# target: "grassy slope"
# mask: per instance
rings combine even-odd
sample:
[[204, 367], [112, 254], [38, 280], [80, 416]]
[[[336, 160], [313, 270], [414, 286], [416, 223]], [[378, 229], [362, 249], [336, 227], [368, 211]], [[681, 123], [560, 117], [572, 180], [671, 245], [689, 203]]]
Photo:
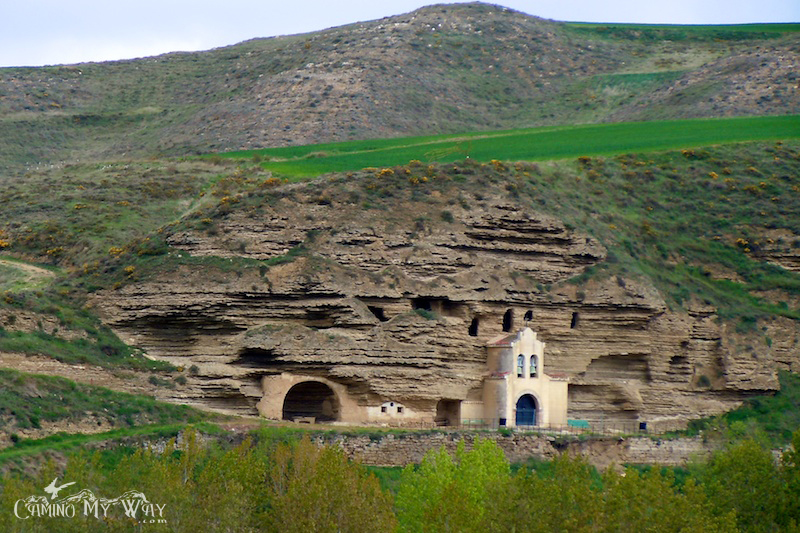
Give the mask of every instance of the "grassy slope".
[[734, 441], [748, 437], [764, 439], [771, 448], [784, 447], [791, 442], [793, 433], [800, 429], [800, 376], [785, 371], [779, 373], [780, 390], [775, 396], [759, 396], [746, 400], [741, 407], [717, 417], [690, 422], [689, 434], [695, 434], [701, 430], [720, 433], [725, 437]]
[[231, 153], [224, 155], [231, 158], [251, 158], [257, 156], [292, 160], [261, 163], [264, 168], [293, 178], [314, 176], [329, 172], [352, 171], [367, 167], [388, 166], [403, 164], [411, 160], [430, 162], [456, 161], [468, 156], [478, 161], [488, 162], [493, 159], [508, 161], [539, 161], [584, 156], [606, 156], [624, 153], [696, 148], [703, 146], [743, 141], [792, 139], [800, 137], [800, 116], [758, 117], [588, 125], [439, 136], [338, 143]]
[[[794, 24], [714, 28], [563, 25], [508, 14], [486, 23], [481, 34], [459, 29], [439, 35], [416, 31], [402, 37], [402, 45], [376, 43], [358, 33], [358, 25], [313, 34], [252, 41], [203, 53], [173, 54], [139, 60], [34, 69], [0, 69], [0, 169], [56, 161], [89, 160], [217, 150], [242, 146], [299, 142], [294, 138], [361, 138], [429, 131], [449, 131], [604, 121], [638, 97], [665, 86], [700, 65], [693, 64], [657, 64], [674, 56], [713, 59], [764, 42], [765, 36], [779, 40], [797, 31]], [[350, 75], [337, 66], [344, 62], [365, 65], [368, 73], [392, 71], [396, 65], [379, 58], [389, 58], [400, 63], [403, 76], [378, 83], [372, 79], [353, 96], [344, 89], [326, 95], [322, 87], [280, 105], [293, 107], [290, 120], [294, 129], [286, 134], [259, 98], [264, 90], [260, 81], [301, 75], [306, 64], [334, 64], [334, 77]], [[314, 122], [317, 103], [337, 97], [323, 123]], [[451, 7], [452, 13], [481, 17], [483, 8]], [[259, 138], [254, 129], [275, 128], [271, 135]], [[387, 102], [403, 103], [382, 116]], [[541, 57], [545, 65], [531, 64], [530, 57]], [[589, 55], [597, 62], [582, 66]], [[295, 133], [305, 123], [314, 125]], [[782, 113], [778, 104], [771, 112]]]
[[[784, 123], [787, 129], [728, 128], [727, 135], [782, 136], [795, 140], [728, 143], [693, 149], [625, 153], [613, 156], [590, 156], [589, 145], [565, 147], [583, 156], [549, 163], [482, 163], [475, 158], [447, 165], [415, 163], [349, 172], [337, 186], [343, 198], [358, 198], [366, 209], [390, 209], [405, 198], [438, 190], [442, 197], [463, 200], [495, 193], [499, 184], [507, 194], [539, 211], [549, 212], [573, 226], [589, 232], [610, 248], [609, 260], [572, 281], [581, 284], [593, 276], [640, 276], [653, 281], [672, 306], [682, 307], [695, 298], [715, 306], [722, 318], [733, 321], [739, 331], [753, 331], [759, 319], [776, 316], [800, 319], [797, 297], [800, 293], [800, 275], [769, 263], [770, 250], [792, 251], [800, 243], [778, 230], [800, 234], [800, 181], [800, 146], [796, 116], [764, 119], [763, 125]], [[405, 157], [421, 157], [437, 144], [434, 138], [327, 145], [330, 156], [337, 163], [349, 157], [355, 167], [373, 154], [400, 145]], [[330, 171], [329, 158], [319, 154], [319, 146], [287, 149], [282, 154], [298, 156], [297, 160], [278, 164], [296, 176], [306, 170], [306, 161], [321, 165], [320, 171]], [[244, 197], [239, 207], [224, 205], [196, 215], [211, 224], [231, 208], [249, 209], [271, 199], [270, 192], [255, 191], [252, 198]], [[707, 134], [706, 141], [722, 133], [714, 124], [758, 124], [762, 119], [728, 121], [700, 121], [699, 137]], [[486, 142], [498, 142], [495, 155], [523, 155], [501, 137]], [[668, 134], [688, 139], [686, 123], [669, 123]], [[660, 124], [634, 124], [634, 132], [660, 131]], [[596, 126], [596, 131], [618, 131], [623, 125]], [[343, 147], [353, 154], [332, 155]], [[196, 221], [185, 221], [200, 230], [204, 226]], [[459, 158], [453, 151], [442, 157]], [[601, 141], [614, 135], [596, 135]], [[548, 129], [542, 136], [560, 132]], [[654, 147], [662, 140], [651, 138]], [[429, 218], [435, 220], [440, 217], [433, 212]], [[311, 152], [313, 159], [301, 158]]]
[[[612, 261], [582, 277], [623, 273], [652, 277], [674, 305], [696, 296], [720, 307], [722, 315], [751, 325], [756, 318], [778, 314], [797, 318], [797, 311], [784, 301], [766, 300], [760, 292], [770, 289], [792, 297], [800, 286], [797, 275], [767, 266], [735, 242], [740, 237], [756, 241], [764, 227], [793, 227], [800, 215], [794, 200], [798, 174], [798, 143], [722, 146], [685, 156], [677, 152], [644, 153], [640, 151], [686, 148], [735, 140], [797, 138], [797, 117], [742, 119], [738, 126], [721, 130], [719, 121], [694, 121], [696, 137], [688, 136], [687, 123], [604, 126], [553, 127], [545, 130], [462, 134], [450, 138], [426, 137], [409, 140], [377, 140], [347, 145], [348, 153], [334, 154], [342, 145], [319, 145], [261, 152], [275, 158], [301, 158], [313, 152], [329, 152], [327, 156], [287, 162], [270, 162], [267, 167], [297, 178], [324, 172], [406, 164], [409, 160], [456, 161], [468, 154], [474, 159], [547, 159], [592, 156], [590, 161], [553, 164], [499, 172], [484, 167], [481, 178], [506, 183], [510, 194], [592, 232], [610, 247]], [[163, 242], [154, 247], [145, 240], [195, 206], [249, 189], [262, 178], [223, 167], [184, 168], [180, 163], [155, 161], [148, 163], [81, 164], [53, 169], [42, 167], [14, 180], [3, 180], [1, 192], [6, 228], [16, 237], [8, 251], [45, 257], [54, 263], [83, 267], [79, 280], [37, 291], [17, 286], [13, 271], [4, 271], [10, 292], [0, 305], [54, 314], [89, 331], [99, 362], [108, 354], [102, 337], [95, 316], [80, 310], [80, 300], [64, 296], [123, 279], [121, 258], [165, 259]], [[202, 105], [222, 98], [206, 80], [202, 85], [208, 96], [201, 102], [187, 98], [195, 81], [215, 76], [217, 65], [187, 56], [179, 57], [181, 69], [167, 57], [153, 63], [146, 73], [110, 78], [111, 72], [123, 73], [125, 64], [91, 66], [93, 91], [110, 81], [118, 87], [88, 107], [42, 114], [28, 113], [2, 116], [0, 154], [5, 162], [97, 155], [127, 137], [126, 148], [154, 153], [172, 147], [160, 138]], [[628, 87], [644, 93], [683, 74], [667, 69], [605, 74], [576, 83], [572, 89], [577, 99], [589, 87]], [[65, 346], [60, 340], [38, 333], [21, 336], [0, 330], [0, 343], [11, 349], [80, 357], [90, 351], [85, 345]], [[632, 40], [644, 30], [656, 41], [666, 37], [661, 28], [625, 28], [615, 36], [604, 27], [587, 30], [594, 38]], [[700, 265], [719, 266], [742, 277], [738, 282], [717, 281]], [[721, 35], [693, 29], [681, 39], [700, 42], [712, 41]], [[549, 103], [548, 114], [578, 117], [557, 99]], [[749, 28], [733, 40], [763, 38], [755, 33], [774, 28]], [[215, 61], [238, 59], [238, 48], [218, 52]], [[168, 89], [175, 83], [184, 88], [178, 101]], [[119, 257], [109, 252], [113, 246], [125, 250]], [[65, 75], [63, 68], [42, 75]], [[779, 32], [796, 31], [797, 27], [782, 27]], [[240, 49], [257, 50], [253, 42]], [[230, 154], [253, 159], [253, 154]], [[201, 200], [201, 192], [214, 191]]]
[[89, 414], [114, 425], [129, 426], [148, 423], [167, 424], [182, 422], [195, 422], [205, 419], [206, 415], [192, 408], [159, 402], [150, 397], [112, 391], [103, 387], [81, 384], [60, 377], [30, 374], [7, 369], [0, 369], [0, 424], [4, 428], [39, 428], [44, 423], [83, 419]]

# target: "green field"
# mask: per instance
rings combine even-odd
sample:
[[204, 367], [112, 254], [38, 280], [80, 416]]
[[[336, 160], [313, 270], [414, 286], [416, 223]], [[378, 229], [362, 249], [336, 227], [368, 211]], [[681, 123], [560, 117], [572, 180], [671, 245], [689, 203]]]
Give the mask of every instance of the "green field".
[[623, 24], [609, 23], [605, 24], [574, 22], [566, 23], [567, 27], [578, 34], [599, 36], [608, 38], [655, 42], [660, 41], [685, 42], [716, 42], [769, 39], [779, 38], [787, 34], [800, 31], [800, 24], [794, 23], [761, 23], [726, 25], [681, 25], [659, 24]]
[[450, 162], [469, 158], [479, 161], [501, 160], [510, 161], [538, 161], [571, 158], [582, 156], [605, 156], [626, 153], [695, 148], [719, 144], [749, 141], [800, 139], [800, 115], [781, 116], [623, 123], [543, 128], [437, 136], [415, 137], [311, 145], [222, 154], [228, 158], [247, 158], [262, 157], [270, 160], [261, 164], [264, 168], [291, 178], [306, 178], [330, 172], [354, 171], [364, 168], [405, 164], [412, 160], [427, 162]]
[[697, 34], [720, 32], [737, 32], [741, 33], [762, 32], [779, 33], [796, 32], [800, 31], [800, 23], [763, 23], [741, 24], [697, 25], [646, 24], [631, 24], [567, 22], [568, 26], [576, 28], [597, 29], [620, 29], [644, 31], [649, 30], [668, 30], [690, 32]]

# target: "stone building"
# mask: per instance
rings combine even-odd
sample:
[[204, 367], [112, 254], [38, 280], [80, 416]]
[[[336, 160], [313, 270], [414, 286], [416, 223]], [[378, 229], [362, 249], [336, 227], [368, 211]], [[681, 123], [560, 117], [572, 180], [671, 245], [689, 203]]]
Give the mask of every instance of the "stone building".
[[558, 427], [567, 425], [568, 382], [565, 376], [548, 375], [544, 370], [544, 343], [537, 339], [537, 333], [526, 327], [515, 334], [502, 336], [491, 341], [487, 347], [487, 364], [490, 374], [484, 380], [483, 401], [465, 407], [468, 415], [480, 415], [486, 421], [493, 425], [512, 427], [523, 426]]
[[567, 401], [568, 385], [566, 377], [545, 374], [544, 343], [537, 339], [537, 334], [527, 327], [513, 334], [506, 334], [491, 341], [487, 346], [487, 361], [482, 390], [470, 400], [442, 399], [438, 401], [435, 412], [417, 408], [392, 400], [373, 405], [361, 405], [349, 392], [347, 386], [326, 378], [287, 372], [262, 377], [263, 396], [258, 405], [260, 415], [267, 418], [307, 422], [326, 422], [348, 424], [415, 425], [438, 425], [445, 426], [474, 425], [496, 427], [517, 427], [521, 426], [560, 427], [567, 425]]

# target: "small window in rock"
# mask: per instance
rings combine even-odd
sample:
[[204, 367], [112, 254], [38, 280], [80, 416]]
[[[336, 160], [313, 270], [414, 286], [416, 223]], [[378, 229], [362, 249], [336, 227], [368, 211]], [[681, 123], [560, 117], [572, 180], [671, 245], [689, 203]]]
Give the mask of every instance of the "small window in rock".
[[479, 320], [476, 316], [472, 321], [469, 327], [468, 331], [469, 335], [474, 337], [478, 336]]
[[503, 332], [508, 332], [512, 331], [513, 327], [513, 310], [509, 308], [504, 315], [503, 320]]
[[372, 314], [382, 322], [387, 321], [388, 319], [385, 315], [384, 310], [382, 307], [372, 306], [368, 306], [368, 308]]
[[381, 411], [382, 413], [386, 413], [387, 411], [387, 407], [385, 406], [381, 406]]
[[579, 322], [579, 313], [577, 312], [573, 312], [572, 315], [570, 328], [573, 329], [577, 327]]
[[524, 319], [527, 323], [527, 321], [531, 321], [533, 317], [533, 314], [531, 310], [527, 310], [524, 316]]
[[403, 408], [402, 406], [398, 406], [397, 408], [397, 412], [399, 413], [403, 413]]

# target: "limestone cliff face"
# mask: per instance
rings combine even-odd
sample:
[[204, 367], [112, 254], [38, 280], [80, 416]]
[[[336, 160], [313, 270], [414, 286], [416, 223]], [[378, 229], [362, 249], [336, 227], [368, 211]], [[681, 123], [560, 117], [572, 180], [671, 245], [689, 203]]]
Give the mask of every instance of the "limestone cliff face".
[[[376, 406], [388, 401], [400, 402], [416, 412], [435, 414], [438, 400], [479, 400], [485, 371], [485, 344], [495, 336], [528, 324], [546, 344], [547, 372], [569, 375], [569, 417], [594, 420], [647, 421], [651, 427], [682, 427], [687, 419], [729, 410], [748, 395], [776, 389], [775, 365], [791, 366], [791, 341], [744, 351], [716, 319], [713, 308], [697, 306], [686, 311], [670, 311], [657, 291], [645, 282], [613, 277], [580, 285], [559, 283], [606, 259], [606, 249], [594, 238], [506, 197], [453, 203], [433, 195], [419, 200], [403, 199], [391, 210], [367, 209], [336, 197], [320, 203], [318, 193], [300, 187], [277, 201], [230, 211], [216, 220], [213, 230], [180, 229], [168, 238], [173, 249], [196, 256], [241, 257], [261, 260], [277, 257], [302, 243], [305, 253], [287, 264], [234, 268], [179, 266], [154, 278], [100, 294], [94, 302], [107, 321], [127, 340], [145, 348], [150, 355], [194, 370], [199, 384], [190, 400], [217, 408], [255, 414], [255, 405], [262, 396], [261, 377], [285, 372], [320, 377], [343, 385], [359, 405]], [[775, 324], [793, 333], [793, 324]]]

